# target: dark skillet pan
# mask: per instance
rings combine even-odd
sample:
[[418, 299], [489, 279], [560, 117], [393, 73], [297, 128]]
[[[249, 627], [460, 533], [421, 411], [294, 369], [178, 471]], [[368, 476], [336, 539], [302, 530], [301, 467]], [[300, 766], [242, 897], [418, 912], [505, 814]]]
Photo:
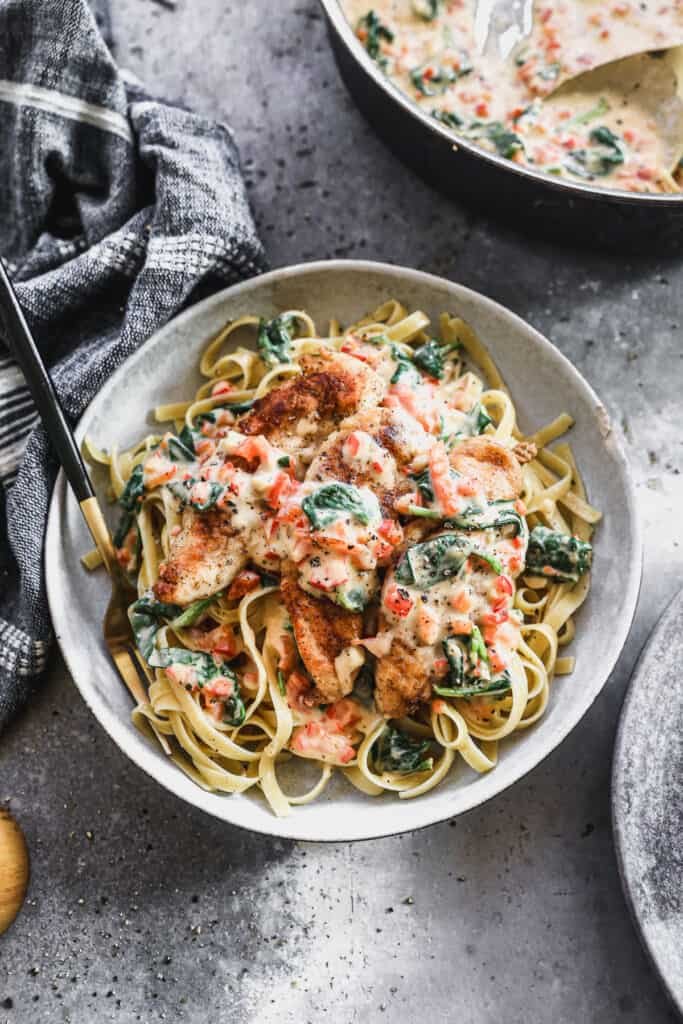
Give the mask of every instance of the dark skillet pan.
[[384, 76], [357, 40], [337, 0], [320, 0], [326, 16], [331, 42], [341, 76], [364, 116], [395, 153], [431, 184], [455, 198], [471, 200], [489, 212], [512, 221], [526, 229], [579, 244], [631, 250], [647, 248], [678, 248], [683, 241], [683, 195], [637, 194], [593, 187], [552, 177], [480, 149], [467, 140], [459, 138], [419, 108]]

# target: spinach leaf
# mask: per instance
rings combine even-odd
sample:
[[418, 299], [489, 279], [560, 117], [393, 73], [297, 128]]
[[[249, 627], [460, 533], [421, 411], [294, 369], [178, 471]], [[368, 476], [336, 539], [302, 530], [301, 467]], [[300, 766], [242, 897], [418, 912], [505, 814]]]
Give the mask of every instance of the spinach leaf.
[[476, 403], [474, 407], [468, 412], [465, 420], [467, 436], [479, 436], [494, 422], [480, 403]]
[[444, 686], [434, 685], [433, 690], [437, 695], [445, 697], [467, 698], [472, 697], [501, 695], [509, 691], [511, 687], [509, 674], [506, 672], [494, 679], [483, 680], [472, 677], [467, 677], [467, 681], [460, 686]]
[[434, 502], [435, 498], [428, 466], [420, 473], [411, 475], [411, 479], [415, 481], [419, 492], [425, 501], [430, 504]]
[[191, 498], [191, 490], [198, 481], [192, 478], [186, 481], [172, 481], [167, 485], [172, 494], [178, 499], [183, 507], [190, 507], [199, 512], [206, 511], [214, 507], [225, 492], [225, 486], [215, 481], [208, 482], [207, 497], [202, 501]]
[[286, 685], [283, 673], [279, 668], [277, 671], [277, 679], [278, 687], [279, 691], [282, 696], [286, 696]]
[[466, 538], [454, 533], [443, 533], [408, 549], [399, 562], [395, 571], [395, 578], [398, 582], [424, 590], [459, 574], [469, 556], [477, 557], [483, 560], [498, 574], [502, 574], [502, 566], [498, 559], [483, 550]]
[[484, 122], [475, 121], [470, 124], [467, 132], [468, 136], [475, 140], [488, 140], [499, 154], [504, 157], [510, 159], [519, 151], [524, 149], [524, 145], [520, 136], [508, 129], [500, 121]]
[[410, 75], [411, 82], [418, 92], [425, 96], [432, 97], [444, 93], [450, 84], [454, 83], [461, 76], [453, 68], [440, 65], [430, 61], [425, 64], [411, 70]]
[[128, 614], [136, 645], [143, 658], [148, 661], [154, 649], [154, 641], [160, 626], [159, 620], [154, 616], [137, 611], [134, 603], [129, 609]]
[[455, 687], [459, 688], [463, 686], [465, 673], [465, 655], [462, 644], [454, 637], [447, 637], [442, 644], [445, 656], [449, 664], [449, 682], [451, 688]]
[[156, 635], [162, 624], [160, 620], [173, 618], [180, 610], [179, 606], [157, 602], [151, 597], [146, 595], [132, 603], [128, 610], [128, 615], [138, 649], [148, 663], [153, 650]]
[[261, 587], [266, 588], [280, 585], [280, 581], [279, 577], [273, 574], [263, 570], [257, 570], [259, 574], [261, 582]]
[[124, 513], [121, 517], [114, 535], [113, 540], [115, 547], [121, 547], [135, 521], [135, 513], [144, 495], [143, 468], [142, 464], [138, 464], [134, 468], [117, 503], [124, 509]]
[[291, 362], [291, 353], [292, 331], [295, 324], [295, 318], [288, 315], [280, 315], [269, 321], [262, 319], [260, 322], [257, 340], [257, 345], [262, 361], [270, 367], [283, 363]]
[[216, 424], [216, 415], [214, 411], [207, 412], [198, 414], [194, 419], [192, 429], [185, 423], [179, 435], [179, 439], [182, 444], [193, 456], [196, 455], [196, 444], [203, 436], [201, 429], [202, 424], [206, 422]]
[[380, 735], [373, 745], [371, 754], [376, 772], [394, 772], [402, 774], [408, 774], [431, 770], [433, 766], [433, 757], [424, 757], [429, 751], [430, 743], [426, 740], [417, 740], [410, 737], [395, 728], [388, 726]]
[[234, 684], [231, 696], [224, 701], [225, 709], [224, 722], [235, 727], [241, 725], [245, 719], [246, 709], [240, 694], [238, 679], [234, 671], [224, 663], [218, 663], [211, 654], [193, 651], [183, 648], [161, 648], [153, 651], [148, 663], [153, 667], [168, 668], [175, 664], [187, 665], [194, 669], [197, 686], [201, 689], [212, 680], [220, 677], [229, 679]]
[[416, 350], [413, 357], [414, 363], [422, 370], [430, 376], [439, 379], [443, 379], [445, 364], [445, 358], [450, 352], [459, 347], [458, 343], [440, 344], [436, 339], [430, 339]]
[[458, 129], [463, 127], [465, 122], [458, 114], [452, 111], [440, 110], [435, 108], [431, 112], [431, 116], [439, 122], [452, 129]]
[[141, 613], [158, 618], [172, 619], [180, 613], [182, 609], [179, 605], [170, 603], [158, 602], [151, 595], [152, 591], [135, 601], [131, 607]]
[[447, 685], [435, 685], [434, 690], [438, 695], [448, 697], [470, 697], [485, 694], [501, 694], [510, 690], [510, 678], [507, 672], [493, 678], [491, 677], [488, 652], [479, 628], [474, 625], [470, 636], [465, 639], [449, 637], [444, 640], [442, 646], [450, 668]]
[[173, 436], [168, 438], [168, 455], [170, 460], [174, 462], [179, 462], [190, 463], [194, 461], [194, 443], [191, 448], [189, 445], [185, 445], [181, 439]]
[[414, 366], [411, 357], [404, 352], [395, 344], [391, 344], [391, 352], [392, 358], [396, 364], [396, 368], [394, 374], [392, 375], [390, 383], [395, 384], [405, 376], [409, 378], [406, 383], [410, 384], [419, 382], [420, 376]]
[[214, 507], [225, 491], [225, 486], [215, 481], [209, 482], [209, 488], [207, 496], [205, 500], [201, 501], [195, 499], [191, 499], [187, 502], [191, 507], [200, 512], [209, 510]]
[[365, 707], [372, 707], [374, 702], [375, 680], [374, 670], [371, 664], [366, 661], [359, 671], [355, 679], [353, 689], [350, 696]]
[[179, 664], [192, 667], [195, 671], [197, 684], [201, 688], [212, 679], [223, 676], [235, 682], [236, 676], [233, 670], [223, 663], [219, 664], [211, 653], [194, 651], [185, 648], [165, 647], [155, 650], [149, 660], [149, 664], [153, 667], [167, 668], [175, 664]]
[[246, 708], [240, 693], [238, 681], [235, 681], [232, 695], [225, 702], [224, 723], [236, 727], [242, 725], [246, 716]]
[[447, 90], [448, 86], [473, 71], [473, 65], [468, 51], [461, 48], [458, 52], [458, 68], [452, 65], [446, 66], [437, 63], [432, 59], [410, 71], [410, 78], [413, 85], [422, 95], [431, 97], [442, 94]]
[[374, 10], [370, 10], [360, 18], [356, 28], [366, 30], [366, 48], [371, 57], [379, 62], [383, 68], [386, 58], [381, 55], [382, 39], [389, 43], [393, 42], [393, 32], [382, 22]]
[[130, 513], [135, 510], [144, 495], [143, 468], [142, 464], [138, 464], [134, 468], [118, 500], [118, 504]]
[[564, 162], [565, 169], [576, 176], [589, 180], [595, 177], [607, 176], [615, 167], [624, 163], [624, 147], [618, 136], [605, 126], [600, 126], [592, 130], [589, 137], [594, 146], [588, 149], [575, 150], [568, 155]]
[[412, 8], [414, 13], [424, 21], [433, 21], [438, 17], [443, 5], [443, 0], [412, 0]]
[[543, 526], [537, 526], [531, 531], [526, 558], [525, 571], [553, 578], [559, 582], [576, 582], [592, 565], [592, 545], [576, 537], [552, 530]]
[[377, 500], [373, 494], [364, 495], [359, 489], [352, 485], [341, 483], [330, 483], [322, 485], [302, 500], [302, 508], [314, 530], [322, 529], [338, 519], [341, 514], [347, 513], [363, 525], [369, 525], [371, 521], [380, 521], [381, 514]]
[[489, 502], [485, 508], [473, 505], [467, 507], [458, 515], [449, 517], [444, 523], [445, 528], [451, 527], [467, 531], [489, 529], [502, 529], [509, 526], [513, 528], [512, 537], [517, 536], [526, 532], [526, 524], [524, 518], [515, 510], [512, 502], [507, 501]]
[[119, 520], [118, 524], [113, 537], [113, 542], [115, 547], [118, 548], [122, 547], [129, 532], [135, 521], [135, 516], [131, 513], [124, 513]]
[[208, 597], [194, 601], [183, 610], [179, 609], [179, 613], [172, 620], [170, 624], [173, 629], [177, 629], [190, 627], [196, 623], [205, 611], [223, 595], [222, 591]]
[[236, 415], [244, 414], [250, 410], [254, 405], [257, 399], [251, 399], [238, 403], [229, 404], [225, 408]]
[[595, 106], [584, 113], [575, 117], [570, 121], [566, 123], [565, 128], [574, 125], [585, 125], [608, 112], [609, 108], [609, 102], [602, 96]]
[[345, 588], [338, 588], [329, 595], [339, 606], [349, 611], [356, 612], [362, 611], [366, 605], [366, 597], [364, 591], [359, 588], [343, 589]]
[[180, 442], [195, 456], [196, 452], [195, 444], [202, 434], [198, 431], [191, 429], [185, 424], [180, 432], [179, 437]]
[[460, 571], [473, 549], [473, 545], [468, 540], [452, 533], [440, 535], [409, 548], [400, 561], [395, 571], [395, 578], [398, 582], [414, 586], [421, 590], [425, 590], [444, 580], [456, 576]]

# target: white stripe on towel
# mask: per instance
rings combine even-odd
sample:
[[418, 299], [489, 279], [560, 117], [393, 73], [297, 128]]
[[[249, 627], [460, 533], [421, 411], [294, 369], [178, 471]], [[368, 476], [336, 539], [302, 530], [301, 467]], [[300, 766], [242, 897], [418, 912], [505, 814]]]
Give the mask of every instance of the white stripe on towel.
[[0, 79], [0, 101], [17, 104], [25, 104], [75, 120], [83, 122], [115, 134], [132, 143], [133, 134], [127, 119], [120, 113], [89, 103], [78, 98], [27, 83], [17, 83]]

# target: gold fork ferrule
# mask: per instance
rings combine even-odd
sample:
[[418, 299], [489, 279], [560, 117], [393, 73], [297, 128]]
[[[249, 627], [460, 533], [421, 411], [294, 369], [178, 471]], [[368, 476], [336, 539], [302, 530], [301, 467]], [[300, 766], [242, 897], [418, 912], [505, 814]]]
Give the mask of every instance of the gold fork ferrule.
[[110, 534], [97, 498], [93, 496], [80, 503], [81, 511], [97, 548], [110, 575], [116, 563], [116, 558]]

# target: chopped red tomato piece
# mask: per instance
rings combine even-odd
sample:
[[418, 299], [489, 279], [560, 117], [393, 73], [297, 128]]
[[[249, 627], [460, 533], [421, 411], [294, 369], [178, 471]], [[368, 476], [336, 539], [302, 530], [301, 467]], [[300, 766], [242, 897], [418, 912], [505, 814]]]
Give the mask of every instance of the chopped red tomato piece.
[[303, 726], [294, 729], [290, 743], [291, 749], [304, 756], [318, 757], [323, 760], [333, 761], [343, 764], [347, 764], [355, 758], [356, 752], [345, 735], [330, 728], [334, 728], [334, 722], [312, 721]]
[[238, 573], [230, 587], [227, 595], [230, 600], [237, 600], [243, 597], [260, 586], [261, 580], [259, 574], [251, 570], [243, 570]]
[[360, 441], [356, 433], [351, 433], [346, 440], [344, 447], [344, 454], [348, 454], [349, 458], [355, 458], [360, 450]]
[[202, 691], [205, 696], [217, 698], [224, 700], [232, 696], [234, 689], [234, 683], [231, 679], [222, 676], [218, 676], [203, 685]]
[[316, 702], [313, 685], [310, 679], [300, 671], [296, 670], [290, 673], [286, 682], [286, 697], [289, 707], [301, 709], [314, 707]]
[[345, 729], [358, 723], [361, 717], [359, 708], [355, 701], [345, 698], [343, 698], [328, 706], [326, 713], [327, 719], [332, 719], [340, 729]]
[[495, 580], [492, 588], [500, 594], [510, 596], [513, 594], [514, 590], [513, 584], [509, 577], [501, 574], [495, 578]]
[[279, 472], [276, 476], [274, 482], [268, 491], [266, 496], [268, 504], [274, 509], [278, 509], [285, 498], [296, 491], [298, 485], [289, 475], [283, 472]]
[[509, 617], [509, 612], [507, 607], [503, 607], [498, 610], [492, 610], [481, 615], [480, 620], [485, 626], [494, 626], [505, 622]]
[[278, 660], [277, 667], [284, 672], [289, 672], [295, 667], [296, 663], [297, 655], [295, 642], [292, 634], [288, 632], [283, 632], [274, 640], [274, 646], [278, 654]]
[[430, 452], [429, 471], [434, 494], [442, 512], [445, 516], [458, 514], [462, 506], [459, 493], [459, 481], [452, 476], [447, 451], [443, 442], [439, 441], [432, 448]]
[[223, 380], [220, 380], [212, 386], [211, 393], [212, 397], [214, 397], [231, 393], [234, 389], [233, 385], [227, 381]]
[[200, 650], [215, 653], [230, 659], [240, 652], [241, 644], [231, 625], [222, 624], [208, 631], [198, 627], [192, 628], [187, 631], [192, 646]]
[[384, 599], [385, 606], [392, 612], [400, 617], [405, 617], [409, 614], [413, 607], [413, 601], [409, 594], [405, 589], [400, 587], [393, 583], [387, 589]]
[[392, 546], [396, 546], [400, 545], [403, 539], [403, 530], [399, 523], [394, 520], [388, 519], [383, 519], [378, 529], [378, 534]]

